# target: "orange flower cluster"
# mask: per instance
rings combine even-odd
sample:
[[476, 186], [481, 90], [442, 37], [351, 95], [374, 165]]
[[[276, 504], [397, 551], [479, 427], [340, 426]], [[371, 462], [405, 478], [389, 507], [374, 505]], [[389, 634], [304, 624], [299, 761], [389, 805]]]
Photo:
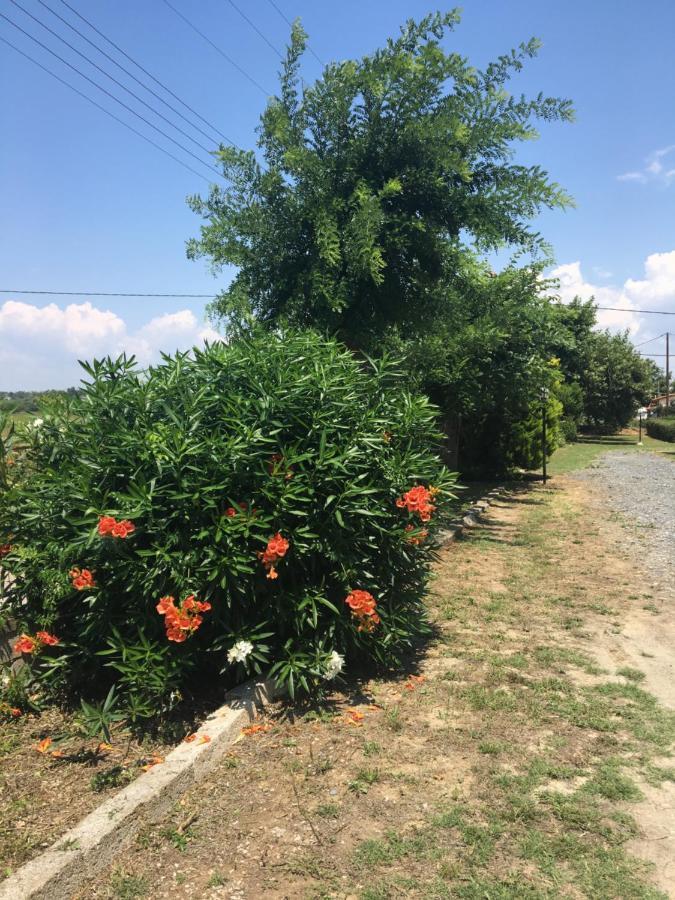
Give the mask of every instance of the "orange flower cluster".
[[53, 646], [59, 644], [59, 639], [45, 631], [39, 631], [33, 636], [23, 634], [18, 638], [13, 647], [15, 652], [25, 654], [35, 654], [39, 652], [43, 646]]
[[96, 585], [91, 571], [87, 569], [79, 569], [78, 567], [74, 567], [69, 571], [69, 576], [72, 580], [72, 586], [78, 590], [83, 590], [96, 587]]
[[0, 560], [11, 552], [13, 548], [10, 543], [0, 545]]
[[376, 612], [376, 602], [372, 595], [366, 591], [357, 589], [350, 592], [345, 599], [345, 603], [350, 607], [353, 616], [358, 622], [358, 631], [372, 632], [381, 621], [379, 616]]
[[19, 718], [22, 714], [22, 710], [19, 708], [10, 706], [4, 702], [0, 702], [0, 716], [5, 716], [11, 718]]
[[177, 608], [173, 597], [169, 596], [162, 597], [156, 607], [159, 614], [165, 616], [166, 633], [168, 640], [176, 642], [183, 642], [200, 627], [203, 621], [201, 613], [209, 611], [211, 607], [211, 603], [198, 601], [193, 595], [188, 595]]
[[[411, 535], [406, 539], [408, 543], [417, 546], [421, 545], [425, 541], [429, 534], [428, 529], [421, 529], [417, 535]], [[414, 530], [415, 526], [408, 524], [405, 528], [405, 532], [410, 532]]]
[[288, 550], [290, 545], [288, 540], [283, 537], [279, 531], [277, 534], [269, 540], [265, 551], [259, 551], [258, 556], [264, 566], [267, 570], [267, 579], [276, 579], [278, 576], [275, 566], [280, 559], [284, 557]]
[[234, 517], [239, 513], [243, 513], [247, 512], [248, 508], [248, 504], [246, 502], [238, 503], [236, 507], [228, 507], [224, 513], [226, 517]]
[[249, 736], [261, 733], [265, 733], [273, 729], [273, 725], [268, 723], [264, 723], [260, 724], [256, 724], [242, 728], [241, 735]]
[[133, 522], [125, 519], [118, 522], [113, 516], [103, 516], [99, 518], [98, 529], [99, 535], [125, 539], [129, 535], [135, 531], [135, 526]]
[[409, 513], [416, 513], [422, 522], [428, 522], [436, 508], [431, 501], [435, 493], [434, 489], [428, 489], [422, 485], [418, 485], [408, 491], [401, 497], [396, 500], [397, 507], [407, 509]]

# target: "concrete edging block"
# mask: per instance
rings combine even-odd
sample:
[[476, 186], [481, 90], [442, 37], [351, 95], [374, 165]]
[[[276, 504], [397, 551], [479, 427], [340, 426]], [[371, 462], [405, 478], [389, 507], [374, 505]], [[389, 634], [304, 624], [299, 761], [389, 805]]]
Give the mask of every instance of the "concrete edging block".
[[[125, 846], [129, 845], [142, 826], [161, 818], [176, 799], [193, 783], [199, 780], [222, 758], [244, 726], [255, 718], [259, 709], [269, 704], [278, 693], [273, 683], [268, 681], [259, 683], [248, 682], [228, 693], [226, 702], [211, 714], [197, 731], [194, 742], [180, 744], [169, 753], [164, 761], [137, 778], [133, 783], [105, 801], [60, 838], [47, 850], [25, 864], [0, 884], [0, 900], [69, 900], [83, 881], [108, 866]], [[208, 742], [199, 740], [208, 736]]]
[[437, 535], [437, 545], [438, 549], [445, 549], [454, 541], [468, 528], [473, 528], [480, 524], [481, 516], [494, 502], [504, 498], [508, 492], [502, 486], [489, 491], [485, 496], [463, 511], [461, 518], [453, 521]]

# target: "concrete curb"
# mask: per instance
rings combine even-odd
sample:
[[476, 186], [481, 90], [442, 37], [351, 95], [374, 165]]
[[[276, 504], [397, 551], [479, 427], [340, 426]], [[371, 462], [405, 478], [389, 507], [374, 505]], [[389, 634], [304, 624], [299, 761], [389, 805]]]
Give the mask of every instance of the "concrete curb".
[[[143, 825], [161, 819], [170, 806], [190, 785], [204, 776], [223, 756], [245, 725], [256, 717], [258, 710], [271, 702], [276, 692], [272, 682], [249, 682], [228, 693], [228, 701], [208, 717], [191, 743], [182, 743], [169, 753], [164, 762], [155, 766], [127, 787], [104, 802], [59, 839], [46, 851], [27, 863], [0, 884], [0, 900], [70, 900], [82, 882], [109, 865], [130, 842]], [[209, 741], [199, 741], [206, 736]]]
[[468, 528], [472, 528], [479, 525], [483, 514], [494, 502], [507, 496], [509, 492], [506, 488], [494, 488], [472, 506], [463, 511], [461, 517], [451, 522], [444, 530], [439, 533], [437, 540], [439, 549], [444, 549], [452, 543]]

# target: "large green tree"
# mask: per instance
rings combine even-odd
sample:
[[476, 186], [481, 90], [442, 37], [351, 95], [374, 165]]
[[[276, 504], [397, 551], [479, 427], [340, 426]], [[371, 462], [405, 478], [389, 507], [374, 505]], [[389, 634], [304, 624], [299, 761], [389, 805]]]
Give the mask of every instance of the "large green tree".
[[582, 403], [578, 418], [595, 429], [612, 432], [626, 426], [631, 420], [638, 406], [648, 401], [654, 390], [654, 365], [636, 351], [627, 333], [613, 334], [606, 330], [597, 330], [597, 313], [594, 300], [583, 301], [576, 297], [569, 305], [554, 305], [553, 310], [558, 322], [555, 351], [560, 360], [561, 371], [568, 385], [579, 385]]
[[313, 85], [300, 87], [299, 64], [307, 39], [299, 23], [293, 26], [289, 49], [282, 68], [280, 94], [269, 102], [259, 126], [259, 155], [223, 147], [219, 155], [228, 187], [213, 186], [208, 197], [192, 197], [189, 204], [205, 220], [199, 238], [188, 242], [188, 256], [208, 258], [216, 271], [229, 264], [237, 269], [231, 284], [213, 305], [212, 312], [234, 329], [254, 319], [272, 325], [314, 326], [338, 334], [349, 346], [373, 351], [392, 325], [404, 333], [421, 333], [431, 328], [441, 306], [450, 302], [464, 247], [469, 244], [482, 251], [508, 246], [515, 251], [541, 251], [544, 242], [530, 224], [540, 209], [565, 206], [569, 198], [540, 167], [519, 165], [512, 156], [517, 143], [536, 137], [535, 122], [571, 119], [570, 102], [541, 95], [531, 98], [509, 94], [506, 84], [539, 49], [533, 39], [481, 70], [444, 44], [460, 19], [456, 11], [409, 22], [383, 48], [363, 59], [330, 64]]

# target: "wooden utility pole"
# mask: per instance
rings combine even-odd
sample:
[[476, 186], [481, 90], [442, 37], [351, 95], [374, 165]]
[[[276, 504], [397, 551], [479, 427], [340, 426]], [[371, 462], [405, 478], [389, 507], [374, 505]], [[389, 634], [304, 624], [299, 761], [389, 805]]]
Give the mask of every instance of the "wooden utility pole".
[[668, 331], [666, 334], [666, 390], [665, 394], [666, 398], [666, 410], [669, 411], [670, 399], [670, 355], [669, 340], [670, 334]]

